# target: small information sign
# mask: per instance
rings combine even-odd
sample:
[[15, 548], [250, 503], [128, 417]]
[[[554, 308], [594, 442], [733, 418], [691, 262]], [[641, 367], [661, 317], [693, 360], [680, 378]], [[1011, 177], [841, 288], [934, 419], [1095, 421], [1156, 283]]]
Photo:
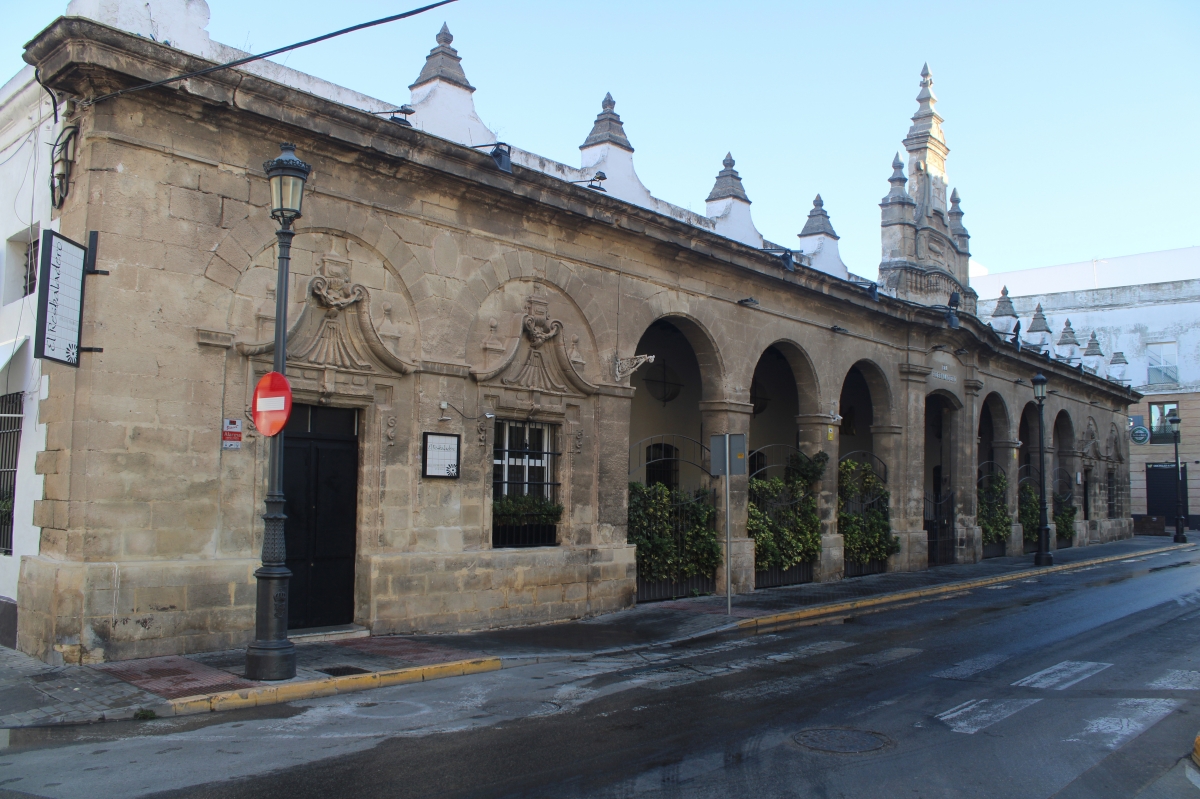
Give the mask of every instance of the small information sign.
[[460, 437], [455, 434], [427, 433], [423, 433], [422, 473], [423, 477], [432, 478], [459, 478]]
[[235, 419], [227, 418], [223, 420], [222, 441], [222, 449], [231, 450], [237, 450], [241, 449], [243, 424], [241, 419]]
[[35, 337], [35, 357], [60, 363], [77, 368], [79, 364], [83, 303], [84, 279], [88, 249], [53, 231], [43, 231], [38, 278], [38, 316]]
[[1150, 431], [1144, 426], [1136, 425], [1130, 429], [1130, 438], [1133, 443], [1140, 444], [1147, 444], [1150, 438]]

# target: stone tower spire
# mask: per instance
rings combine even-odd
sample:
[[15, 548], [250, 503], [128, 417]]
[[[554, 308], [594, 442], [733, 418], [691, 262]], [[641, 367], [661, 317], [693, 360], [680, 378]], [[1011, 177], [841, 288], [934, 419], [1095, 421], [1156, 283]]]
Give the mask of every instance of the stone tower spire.
[[921, 69], [920, 91], [917, 97], [919, 108], [912, 118], [912, 124], [903, 143], [908, 153], [909, 174], [913, 183], [910, 192], [918, 204], [918, 222], [939, 211], [944, 214], [946, 210], [946, 195], [947, 181], [945, 161], [949, 152], [941, 127], [943, 119], [934, 109], [937, 99], [932, 90], [933, 79], [927, 63]]

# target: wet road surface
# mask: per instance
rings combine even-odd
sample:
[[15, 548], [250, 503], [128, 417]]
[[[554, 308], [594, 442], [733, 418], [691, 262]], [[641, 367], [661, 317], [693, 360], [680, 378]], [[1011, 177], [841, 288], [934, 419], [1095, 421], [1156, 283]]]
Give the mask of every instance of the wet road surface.
[[1193, 549], [1027, 580], [821, 623], [582, 662], [553, 663], [235, 713], [46, 730], [12, 730], [0, 755], [0, 796], [369, 797], [1051, 797], [1200, 797], [1200, 772], [1186, 760], [1200, 722], [1200, 553]]

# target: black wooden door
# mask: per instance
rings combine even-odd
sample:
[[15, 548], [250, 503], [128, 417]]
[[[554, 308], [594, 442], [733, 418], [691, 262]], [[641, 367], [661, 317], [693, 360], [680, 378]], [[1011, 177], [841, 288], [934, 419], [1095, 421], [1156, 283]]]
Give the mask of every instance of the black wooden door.
[[[1168, 529], [1173, 528], [1177, 510], [1177, 499], [1178, 483], [1176, 479], [1175, 463], [1146, 464], [1147, 515], [1166, 517]], [[1183, 513], [1186, 518], [1188, 513], [1187, 478], [1187, 464], [1181, 464], [1181, 477], [1183, 485]]]
[[284, 480], [287, 520], [285, 526], [288, 568], [292, 571], [288, 629], [299, 629], [352, 623], [355, 567], [358, 454], [356, 410], [296, 405], [284, 434]]

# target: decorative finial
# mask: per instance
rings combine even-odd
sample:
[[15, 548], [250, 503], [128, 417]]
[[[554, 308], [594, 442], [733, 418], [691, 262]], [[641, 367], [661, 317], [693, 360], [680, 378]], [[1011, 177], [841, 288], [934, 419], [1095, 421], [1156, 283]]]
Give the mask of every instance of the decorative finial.
[[445, 22], [436, 36], [437, 45], [430, 52], [418, 78], [409, 88], [413, 89], [435, 80], [440, 80], [463, 88], [471, 92], [475, 91], [466, 78], [461, 65], [461, 59], [451, 44], [454, 39]]
[[1004, 286], [1001, 293], [1002, 297], [1007, 298], [1008, 298], [1009, 294], [1009, 292], [1006, 286]]
[[952, 206], [958, 206], [960, 202], [960, 199], [956, 188], [952, 190], [950, 199]]
[[1100, 346], [1096, 332], [1092, 330], [1084, 355], [1091, 356], [1102, 357], [1103, 353]]
[[809, 214], [804, 227], [798, 237], [804, 237], [812, 235], [825, 235], [835, 239], [839, 238], [832, 227], [828, 213], [824, 210], [822, 197], [818, 193], [813, 202], [813, 208]]
[[450, 32], [446, 23], [444, 22], [439, 32], [435, 37], [438, 44], [444, 46], [452, 44], [454, 37]]
[[602, 102], [602, 110], [596, 119], [591, 132], [580, 147], [581, 150], [599, 144], [610, 143], [630, 152], [635, 151], [624, 132], [622, 123], [619, 115], [615, 113], [615, 102], [610, 92], [606, 94]]
[[892, 163], [892, 167], [894, 171], [893, 177], [903, 177], [903, 163], [899, 157], [898, 151], [897, 152]]
[[723, 199], [732, 198], [739, 199], [747, 203], [750, 202], [738, 173], [734, 168], [735, 162], [730, 152], [723, 159], [723, 168], [718, 174], [714, 186], [705, 202], [711, 202]]
[[905, 186], [907, 179], [904, 174], [903, 168], [903, 164], [897, 152], [892, 163], [893, 172], [892, 176], [888, 179], [891, 186], [889, 193], [883, 200], [884, 203], [897, 202], [913, 203], [907, 192]]
[[925, 62], [922, 69], [920, 74], [923, 79], [928, 80], [931, 78], [931, 73], [927, 62]]

